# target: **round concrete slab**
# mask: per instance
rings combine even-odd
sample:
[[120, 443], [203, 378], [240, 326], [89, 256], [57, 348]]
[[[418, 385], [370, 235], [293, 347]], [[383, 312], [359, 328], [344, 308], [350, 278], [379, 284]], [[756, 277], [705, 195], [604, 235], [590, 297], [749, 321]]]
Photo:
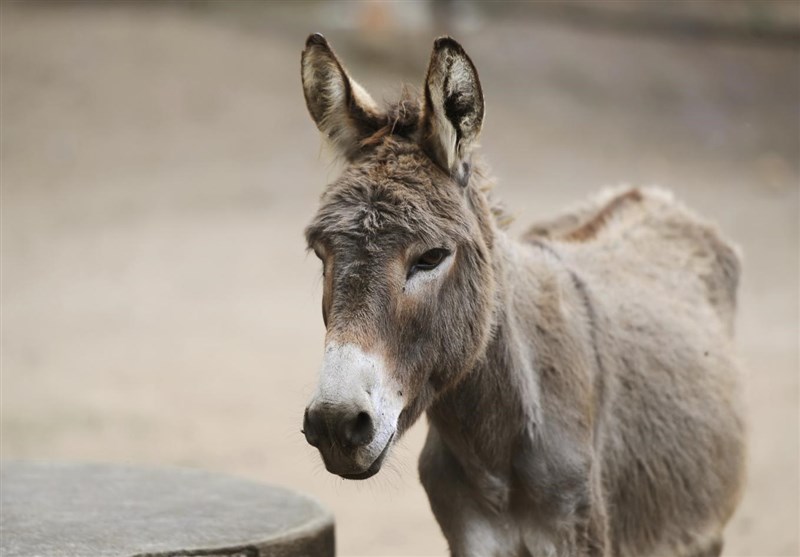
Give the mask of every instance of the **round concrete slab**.
[[333, 517], [313, 499], [289, 490], [195, 470], [144, 468], [111, 465], [26, 462], [4, 462], [2, 466], [2, 489], [0, 493], [0, 553], [5, 557], [107, 557], [154, 557], [201, 555], [205, 557], [275, 557], [311, 556], [330, 557], [335, 555]]

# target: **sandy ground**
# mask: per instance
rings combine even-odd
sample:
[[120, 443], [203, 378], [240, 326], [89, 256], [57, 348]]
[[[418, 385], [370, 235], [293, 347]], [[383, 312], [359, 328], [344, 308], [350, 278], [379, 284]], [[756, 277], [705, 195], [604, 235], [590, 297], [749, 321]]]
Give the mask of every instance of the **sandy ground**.
[[[344, 32], [331, 12], [274, 6], [237, 14], [194, 6], [66, 5], [33, 9], [5, 3], [2, 12], [2, 458], [83, 459], [200, 467], [290, 486], [317, 496], [336, 512], [340, 555], [444, 555], [446, 548], [417, 479], [415, 463], [427, 426], [414, 426], [383, 472], [367, 483], [349, 483], [329, 476], [299, 433], [302, 410], [313, 387], [322, 346], [319, 268], [314, 257], [305, 256], [302, 232], [324, 184], [336, 174], [305, 111], [299, 81], [299, 52], [308, 31], [325, 30], [358, 78], [379, 96], [401, 81], [420, 83], [434, 32], [363, 34]], [[712, 219], [742, 247], [746, 258], [737, 337], [747, 366], [751, 433], [750, 479], [744, 502], [728, 529], [726, 556], [798, 556], [798, 134], [800, 87], [798, 48], [625, 36], [515, 18], [511, 21], [469, 25], [457, 33], [480, 69], [489, 108], [482, 144], [500, 182], [498, 192], [517, 216], [518, 230], [605, 185], [622, 182], [663, 184]]]

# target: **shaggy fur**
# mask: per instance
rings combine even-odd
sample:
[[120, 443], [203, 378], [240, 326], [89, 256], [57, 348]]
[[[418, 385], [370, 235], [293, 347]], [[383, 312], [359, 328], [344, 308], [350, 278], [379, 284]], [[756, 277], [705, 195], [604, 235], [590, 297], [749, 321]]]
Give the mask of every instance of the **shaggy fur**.
[[[324, 262], [323, 312], [329, 343], [349, 343], [380, 356], [403, 401], [394, 439], [426, 411], [431, 425], [418, 468], [433, 511], [455, 556], [715, 557], [721, 553], [723, 528], [739, 502], [744, 476], [744, 431], [732, 337], [739, 267], [738, 253], [710, 226], [660, 189], [610, 190], [550, 222], [536, 225], [519, 241], [508, 236], [486, 190], [487, 180], [473, 151], [483, 118], [483, 100], [475, 67], [458, 44], [449, 37], [436, 41], [423, 97], [414, 108], [360, 106], [355, 87], [321, 35], [311, 37], [303, 56], [304, 90], [312, 117], [350, 163], [342, 176], [325, 190], [317, 213], [306, 232], [309, 245]], [[421, 253], [434, 248], [447, 248], [452, 259], [438, 276], [411, 288], [411, 270]], [[338, 86], [347, 102], [336, 104], [328, 94]]]

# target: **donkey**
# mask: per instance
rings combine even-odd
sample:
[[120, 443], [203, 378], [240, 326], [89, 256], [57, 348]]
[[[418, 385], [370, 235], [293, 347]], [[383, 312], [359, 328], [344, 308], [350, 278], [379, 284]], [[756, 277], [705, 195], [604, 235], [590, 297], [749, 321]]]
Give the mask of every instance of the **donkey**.
[[421, 99], [405, 94], [400, 101], [382, 108], [347, 73], [322, 34], [309, 36], [301, 60], [304, 96], [313, 121], [347, 163], [342, 175], [325, 189], [317, 213], [305, 232], [308, 245], [323, 263], [322, 313], [327, 332], [319, 384], [302, 420], [306, 441], [319, 450], [328, 471], [347, 479], [367, 479], [378, 472], [396, 440], [426, 411], [430, 428], [419, 462], [420, 477], [453, 556], [717, 557], [721, 552], [723, 528], [740, 500], [744, 474], [745, 436], [732, 338], [740, 262], [735, 248], [665, 191], [647, 188], [604, 191], [573, 211], [531, 228], [519, 241], [508, 236], [503, 211], [490, 198], [488, 174], [474, 150], [484, 118], [484, 99], [476, 68], [461, 46], [449, 36], [435, 40]]

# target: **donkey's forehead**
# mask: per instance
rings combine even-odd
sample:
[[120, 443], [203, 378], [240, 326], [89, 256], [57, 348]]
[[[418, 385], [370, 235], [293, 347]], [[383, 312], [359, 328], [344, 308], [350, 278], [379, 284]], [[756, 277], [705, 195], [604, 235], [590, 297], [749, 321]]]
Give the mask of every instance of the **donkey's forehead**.
[[393, 151], [387, 156], [375, 155], [350, 165], [338, 180], [327, 187], [316, 215], [306, 230], [307, 239], [310, 246], [320, 243], [330, 243], [341, 237], [371, 243], [409, 242], [416, 238], [433, 240], [443, 236], [456, 238], [466, 234], [463, 212], [463, 196], [456, 185], [423, 154], [405, 151], [399, 154]]

